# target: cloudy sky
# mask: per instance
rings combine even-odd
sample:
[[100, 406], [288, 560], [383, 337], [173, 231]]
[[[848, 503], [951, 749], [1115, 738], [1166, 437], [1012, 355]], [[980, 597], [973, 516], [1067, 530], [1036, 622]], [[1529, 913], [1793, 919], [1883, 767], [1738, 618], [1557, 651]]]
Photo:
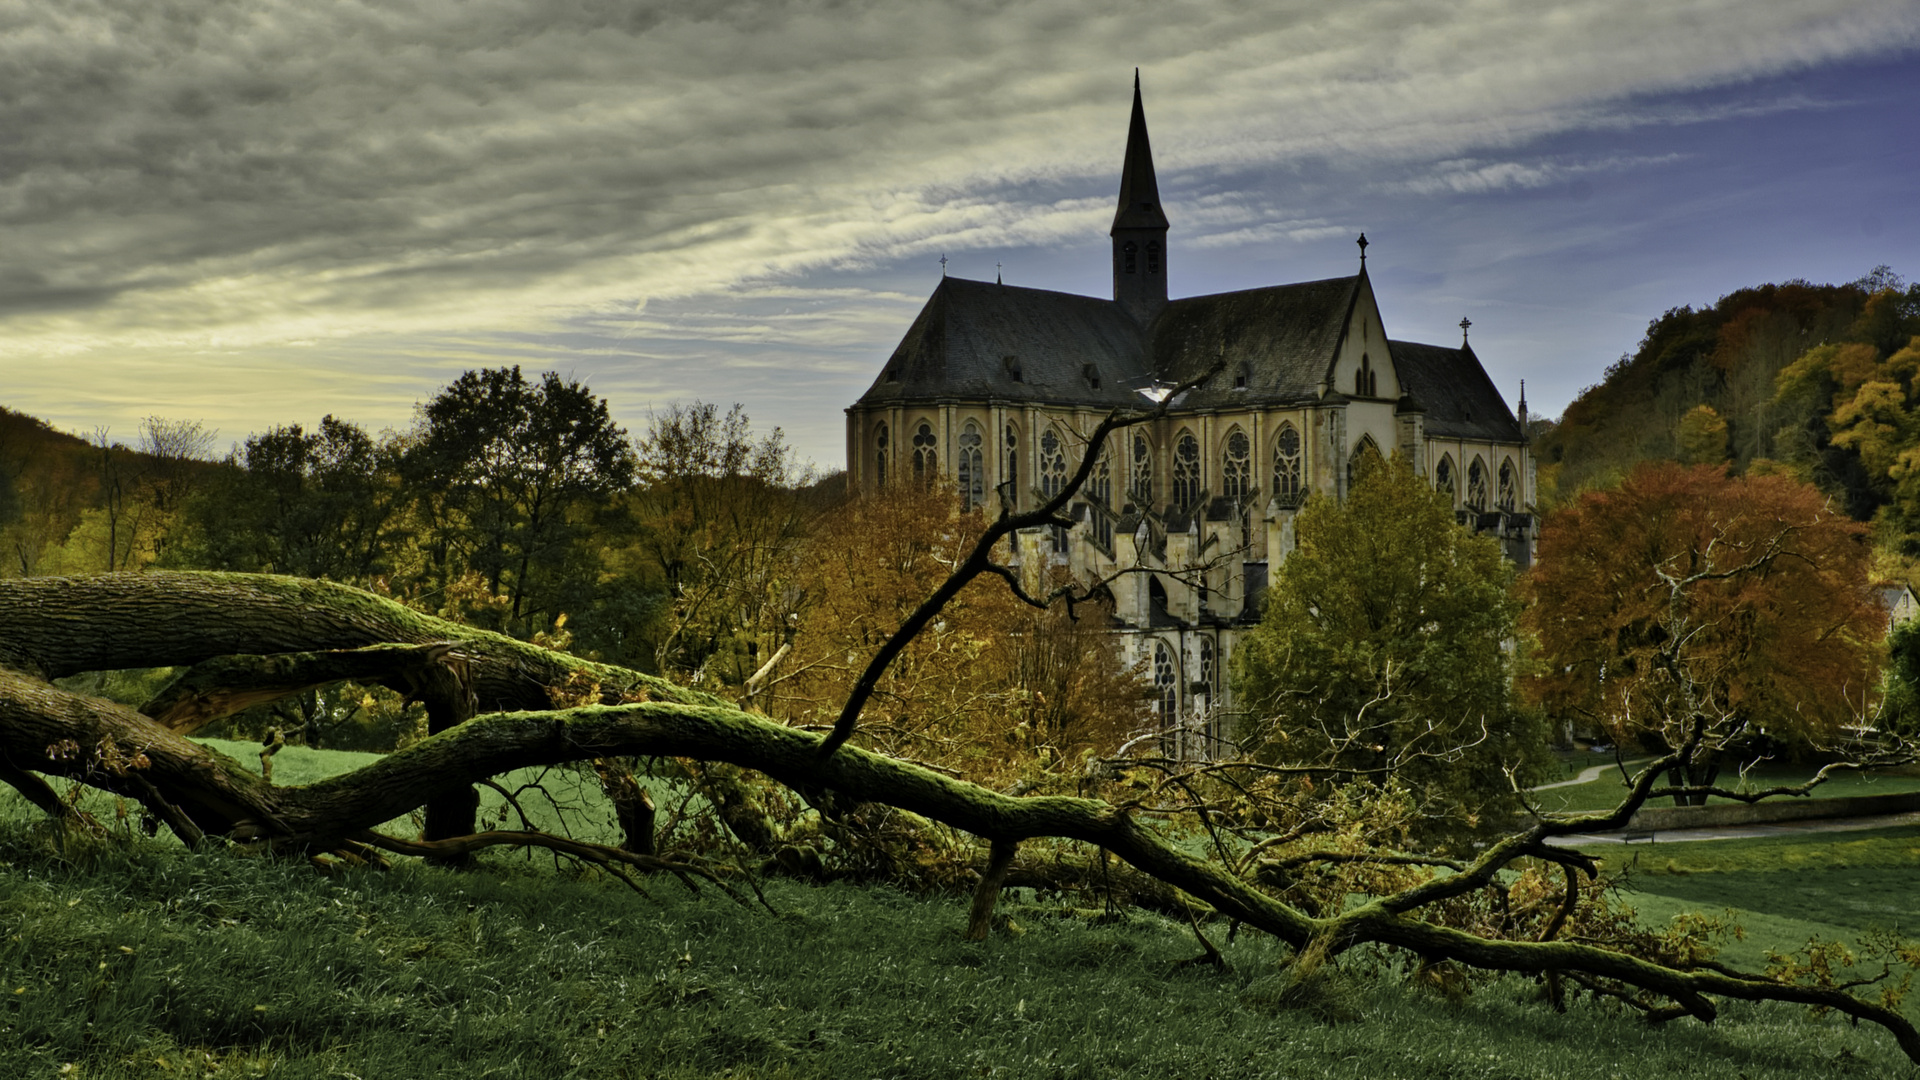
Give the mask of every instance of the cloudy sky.
[[131, 437], [144, 416], [203, 420], [222, 442], [332, 412], [375, 429], [406, 426], [415, 405], [468, 368], [514, 364], [586, 380], [635, 432], [668, 401], [738, 402], [824, 467], [842, 463], [842, 410], [865, 388], [942, 273], [1048, 288], [1098, 294], [1108, 289], [1107, 238], [1135, 66], [1141, 70], [1170, 237], [1175, 295], [1351, 274], [1360, 231], [1391, 334], [1450, 343], [1468, 315], [1476, 349], [1511, 399], [1523, 378], [1534, 411], [1555, 414], [1667, 308], [1771, 280], [1852, 281], [1881, 263], [1920, 278], [1920, 5], [1911, 0], [1284, 1], [983, 0], [940, 4], [877, 0], [429, 0], [391, 4], [296, 0], [0, 0], [0, 403], [72, 431]]

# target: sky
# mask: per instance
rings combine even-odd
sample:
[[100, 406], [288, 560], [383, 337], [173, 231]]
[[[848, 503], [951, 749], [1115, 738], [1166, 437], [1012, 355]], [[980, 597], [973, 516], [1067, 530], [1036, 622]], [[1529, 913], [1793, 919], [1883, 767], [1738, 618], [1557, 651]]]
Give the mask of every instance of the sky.
[[635, 435], [669, 403], [737, 403], [823, 470], [844, 465], [844, 411], [868, 386], [943, 273], [1105, 296], [1110, 225], [1137, 66], [1167, 215], [1174, 296], [1353, 274], [1362, 230], [1386, 328], [1395, 338], [1452, 344], [1470, 317], [1473, 348], [1512, 403], [1524, 378], [1531, 412], [1554, 416], [1668, 309], [1771, 280], [1853, 281], [1880, 265], [1920, 278], [1920, 4], [1912, 0], [1345, 0], [987, 0], [941, 4], [878, 0], [423, 0], [397, 4], [294, 0], [0, 0], [0, 404], [68, 430], [132, 441], [144, 417], [202, 421], [224, 448], [270, 428], [338, 415], [376, 431], [409, 426], [416, 406], [468, 369], [513, 365], [587, 382]]

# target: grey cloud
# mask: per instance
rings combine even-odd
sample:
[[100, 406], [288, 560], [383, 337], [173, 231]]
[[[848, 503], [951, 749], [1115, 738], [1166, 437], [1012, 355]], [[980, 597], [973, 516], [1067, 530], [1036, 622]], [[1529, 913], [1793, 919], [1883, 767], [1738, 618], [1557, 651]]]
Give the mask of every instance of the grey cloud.
[[[761, 334], [816, 355], [882, 330], [901, 302], [846, 298], [831, 317], [782, 315], [742, 296], [824, 271], [854, 275], [912, 254], [1048, 245], [1098, 232], [1124, 124], [1129, 67], [1142, 65], [1164, 183], [1210, 194], [1221, 175], [1266, 177], [1316, 161], [1375, 164], [1384, 185], [1428, 169], [1442, 185], [1525, 186], [1527, 176], [1486, 171], [1501, 161], [1576, 172], [1580, 162], [1533, 162], [1504, 150], [1542, 134], [1611, 124], [1698, 122], [1636, 103], [1642, 98], [1920, 42], [1920, 14], [1901, 0], [1709, 1], [1680, 10], [1664, 0], [1591, 0], [1554, 5], [1498, 0], [1461, 10], [1408, 0], [1243, 5], [1189, 0], [1146, 5], [1074, 0], [903, 4], [892, 0], [633, 3], [629, 0], [425, 0], [405, 5], [337, 5], [278, 0], [64, 0], [0, 13], [0, 264], [0, 316], [16, 356], [200, 346], [199, 338], [263, 343], [357, 334], [461, 363], [518, 334], [624, 333], [623, 350], [666, 339], [737, 343]], [[1194, 243], [1215, 247], [1313, 240], [1347, 230], [1327, 210], [1280, 195], [1193, 204]], [[651, 297], [694, 297], [687, 306], [651, 305], [641, 329], [599, 331], [596, 312]], [[749, 313], [734, 321], [701, 314], [734, 303]]]

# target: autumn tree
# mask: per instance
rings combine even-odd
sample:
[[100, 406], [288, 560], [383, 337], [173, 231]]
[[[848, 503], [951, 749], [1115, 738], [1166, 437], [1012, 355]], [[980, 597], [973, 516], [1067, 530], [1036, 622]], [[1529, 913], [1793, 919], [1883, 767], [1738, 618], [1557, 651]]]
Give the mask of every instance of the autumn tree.
[[1680, 420], [1676, 438], [1680, 458], [1687, 464], [1719, 464], [1727, 460], [1728, 454], [1727, 438], [1729, 426], [1711, 406], [1703, 404], [1690, 409]]
[[1683, 780], [1689, 802], [1703, 802], [1724, 763], [1782, 749], [1831, 747], [1871, 713], [1884, 617], [1867, 586], [1869, 552], [1864, 527], [1850, 521], [1812, 487], [1783, 476], [1730, 477], [1722, 467], [1648, 463], [1637, 468], [1615, 491], [1590, 491], [1542, 523], [1537, 564], [1529, 576], [1527, 626], [1538, 643], [1541, 663], [1529, 682], [1532, 695], [1554, 714], [1576, 716], [1618, 740], [1666, 750], [1696, 740], [1702, 745]]
[[[963, 588], [889, 667], [862, 719], [862, 744], [957, 769], [973, 778], [1009, 781], [1028, 771], [1078, 761], [1088, 752], [1111, 753], [1149, 724], [1146, 686], [1120, 659], [1105, 609], [1097, 602], [1036, 608], [1023, 602], [998, 577], [985, 577]], [[960, 562], [988, 523], [980, 512], [962, 513], [956, 494], [946, 488], [904, 485], [852, 500], [822, 520], [805, 543], [795, 584], [802, 598], [792, 658], [758, 690], [768, 711], [800, 723], [831, 726], [865, 663]]]
[[1232, 661], [1236, 693], [1249, 711], [1259, 757], [1325, 765], [1356, 777], [1399, 780], [1420, 790], [1438, 818], [1470, 816], [1512, 790], [1508, 774], [1531, 776], [1547, 739], [1536, 718], [1514, 706], [1511, 653], [1519, 605], [1511, 587], [1513, 574], [1495, 540], [1472, 535], [1456, 523], [1449, 503], [1397, 456], [1390, 461], [1366, 460], [1345, 502], [1315, 495], [1295, 518], [1297, 545], [1274, 577], [1258, 627], [1243, 640]]

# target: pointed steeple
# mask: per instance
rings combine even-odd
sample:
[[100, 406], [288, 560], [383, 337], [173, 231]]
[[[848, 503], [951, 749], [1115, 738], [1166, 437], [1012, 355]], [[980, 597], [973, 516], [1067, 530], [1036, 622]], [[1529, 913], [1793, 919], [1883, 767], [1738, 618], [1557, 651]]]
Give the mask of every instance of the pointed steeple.
[[1138, 69], [1136, 69], [1131, 117], [1123, 165], [1117, 212], [1109, 234], [1115, 234], [1124, 229], [1167, 229], [1170, 225], [1160, 205], [1156, 176], [1142, 102]]
[[1139, 73], [1136, 68], [1131, 119], [1123, 164], [1118, 204], [1110, 235], [1112, 240], [1114, 300], [1123, 305], [1136, 322], [1145, 327], [1168, 301], [1166, 236], [1170, 225], [1162, 209], [1142, 102]]

